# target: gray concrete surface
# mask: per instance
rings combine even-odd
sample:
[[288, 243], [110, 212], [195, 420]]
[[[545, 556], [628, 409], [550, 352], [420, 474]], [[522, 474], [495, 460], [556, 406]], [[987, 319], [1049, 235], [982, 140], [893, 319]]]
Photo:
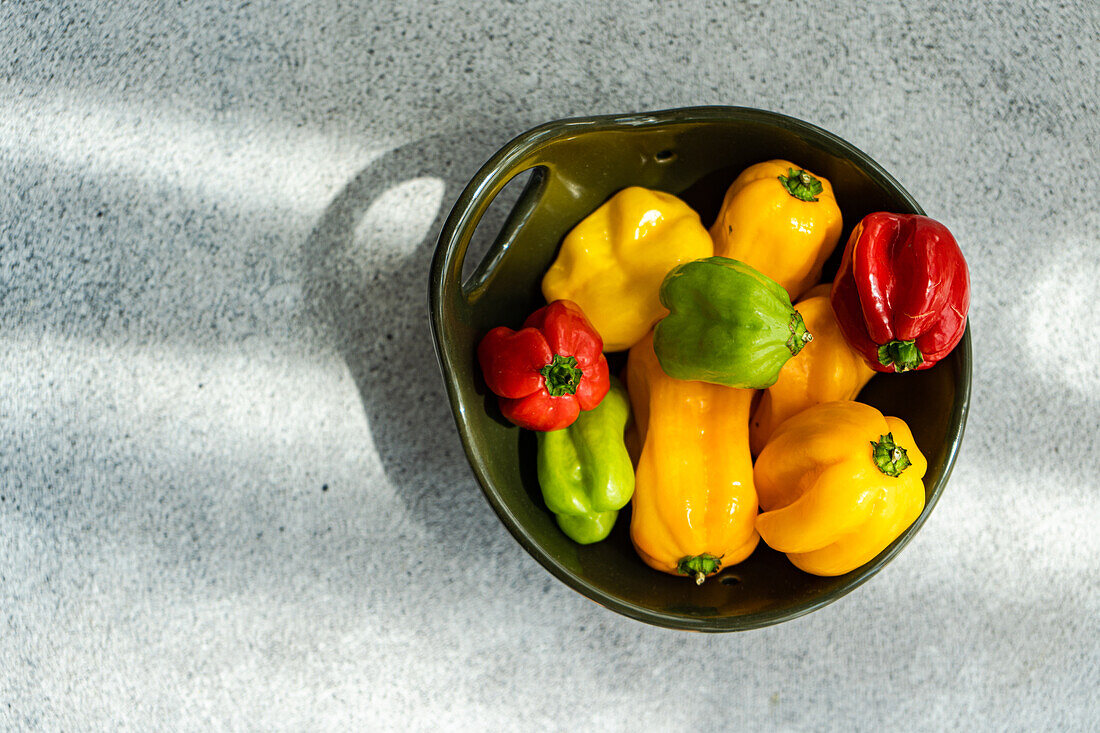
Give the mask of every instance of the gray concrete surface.
[[[7, 730], [465, 730], [1096, 730], [1100, 725], [1100, 497], [1097, 493], [1100, 335], [1095, 327], [1100, 261], [1097, 173], [1100, 16], [1097, 4], [1014, 3], [964, 9], [953, 3], [703, 3], [77, 2], [0, 2], [0, 728]], [[972, 266], [975, 393], [965, 444], [947, 493], [916, 541], [876, 579], [839, 603], [789, 624], [740, 635], [698, 636], [647, 627], [597, 607], [552, 579], [506, 534], [475, 486], [448, 413], [428, 336], [425, 273], [440, 223], [465, 181], [496, 148], [531, 125], [560, 117], [708, 103], [751, 105], [785, 112], [833, 130], [874, 156], [957, 235]]]

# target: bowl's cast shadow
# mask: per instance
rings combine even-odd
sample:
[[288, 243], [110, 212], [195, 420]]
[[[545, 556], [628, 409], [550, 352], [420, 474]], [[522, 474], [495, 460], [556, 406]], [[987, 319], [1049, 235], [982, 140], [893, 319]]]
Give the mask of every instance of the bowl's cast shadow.
[[[498, 129], [467, 130], [462, 134], [430, 137], [402, 146], [378, 158], [351, 180], [329, 205], [302, 248], [306, 309], [327, 339], [343, 357], [359, 391], [375, 447], [386, 476], [414, 520], [426, 527], [445, 554], [468, 546], [472, 523], [491, 522], [491, 512], [482, 498], [458, 440], [436, 360], [428, 317], [428, 272], [439, 231], [462, 187], [510, 130], [503, 125]], [[385, 252], [385, 242], [370, 242], [371, 231], [357, 231], [372, 205], [389, 190], [405, 182], [426, 177], [443, 182], [442, 202], [423, 239], [401, 253]], [[357, 260], [365, 255], [374, 260], [369, 271]], [[502, 545], [507, 541], [505, 532], [491, 533]]]

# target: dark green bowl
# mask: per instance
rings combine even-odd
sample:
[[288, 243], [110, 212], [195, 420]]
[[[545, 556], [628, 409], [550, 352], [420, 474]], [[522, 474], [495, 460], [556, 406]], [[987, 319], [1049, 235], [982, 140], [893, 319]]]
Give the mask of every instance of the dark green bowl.
[[[563, 536], [543, 502], [536, 477], [533, 435], [503, 422], [477, 371], [476, 342], [490, 328], [501, 325], [518, 328], [527, 314], [543, 304], [539, 283], [566, 232], [618, 190], [634, 184], [679, 194], [711, 224], [728, 185], [745, 166], [779, 157], [799, 163], [832, 181], [848, 232], [867, 213], [878, 210], [923, 213], [916, 201], [883, 169], [855, 147], [820, 128], [780, 114], [735, 107], [699, 107], [625, 116], [609, 116], [551, 122], [517, 137], [490, 159], [463, 191], [442, 230], [431, 270], [430, 308], [436, 348], [459, 433], [470, 462], [490, 504], [519, 543], [553, 575], [588, 598], [632, 618], [667, 627], [704, 631], [729, 631], [756, 628], [801, 616], [836, 600], [873, 576], [905, 546], [926, 520], [944, 488], [961, 441], [969, 400], [971, 365], [970, 333], [949, 357], [929, 370], [903, 375], [877, 375], [862, 392], [859, 399], [906, 421], [928, 459], [926, 507], [918, 520], [872, 562], [846, 575], [828, 579], [804, 574], [762, 543], [749, 559], [701, 585], [651, 570], [636, 556], [629, 538], [629, 510], [624, 511], [608, 540], [583, 548]], [[535, 170], [494, 242], [465, 285], [462, 281], [463, 261], [476, 226], [494, 198], [514, 176]]]

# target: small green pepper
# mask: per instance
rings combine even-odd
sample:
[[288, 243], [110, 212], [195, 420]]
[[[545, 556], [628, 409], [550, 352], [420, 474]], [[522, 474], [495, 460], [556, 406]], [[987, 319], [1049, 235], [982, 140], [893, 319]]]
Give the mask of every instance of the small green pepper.
[[613, 376], [610, 390], [596, 408], [582, 412], [573, 424], [564, 429], [537, 433], [538, 443], [537, 470], [544, 499], [549, 509], [555, 514], [559, 526], [566, 535], [580, 544], [590, 544], [608, 537], [621, 508], [629, 502], [634, 490], [634, 469], [624, 443], [624, 432], [630, 417], [630, 405], [626, 390]]
[[740, 261], [722, 257], [711, 257], [683, 264], [670, 271], [660, 287], [661, 303], [671, 312], [655, 327], [654, 349], [663, 370], [670, 376], [678, 379], [708, 382], [738, 388], [762, 389], [774, 384], [784, 364], [812, 339], [799, 313], [793, 308], [787, 292], [773, 280]]

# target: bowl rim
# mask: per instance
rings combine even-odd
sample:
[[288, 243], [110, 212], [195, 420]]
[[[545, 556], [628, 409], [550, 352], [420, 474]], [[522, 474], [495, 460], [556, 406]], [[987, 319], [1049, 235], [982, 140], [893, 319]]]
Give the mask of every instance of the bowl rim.
[[750, 107], [712, 105], [685, 107], [648, 112], [564, 118], [541, 124], [511, 139], [482, 166], [462, 191], [443, 225], [431, 265], [429, 296], [430, 323], [435, 351], [463, 449], [485, 497], [505, 527], [527, 553], [556, 578], [586, 598], [630, 618], [660, 627], [701, 632], [729, 632], [760, 628], [799, 618], [841, 599], [871, 579], [904, 548], [925, 523], [945, 489], [955, 464], [965, 429], [971, 395], [972, 355], [969, 316], [963, 338], [956, 347], [962, 372], [955, 377], [956, 394], [947, 429], [949, 438], [942, 476], [932, 489], [920, 515], [906, 530], [872, 560], [849, 574], [853, 577], [836, 588], [820, 596], [781, 610], [756, 612], [741, 616], [686, 616], [659, 611], [612, 596], [578, 576], [541, 549], [506, 506], [492, 486], [468, 436], [470, 428], [460, 403], [454, 375], [443, 347], [442, 326], [444, 319], [444, 281], [463, 230], [478, 221], [469, 214], [477, 202], [490, 192], [492, 179], [498, 178], [502, 167], [522, 162], [541, 145], [560, 136], [628, 128], [647, 128], [686, 123], [746, 121], [780, 127], [804, 134], [812, 144], [855, 163], [879, 185], [899, 195], [917, 215], [926, 213], [909, 192], [885, 169], [857, 147], [821, 127], [781, 113]]

